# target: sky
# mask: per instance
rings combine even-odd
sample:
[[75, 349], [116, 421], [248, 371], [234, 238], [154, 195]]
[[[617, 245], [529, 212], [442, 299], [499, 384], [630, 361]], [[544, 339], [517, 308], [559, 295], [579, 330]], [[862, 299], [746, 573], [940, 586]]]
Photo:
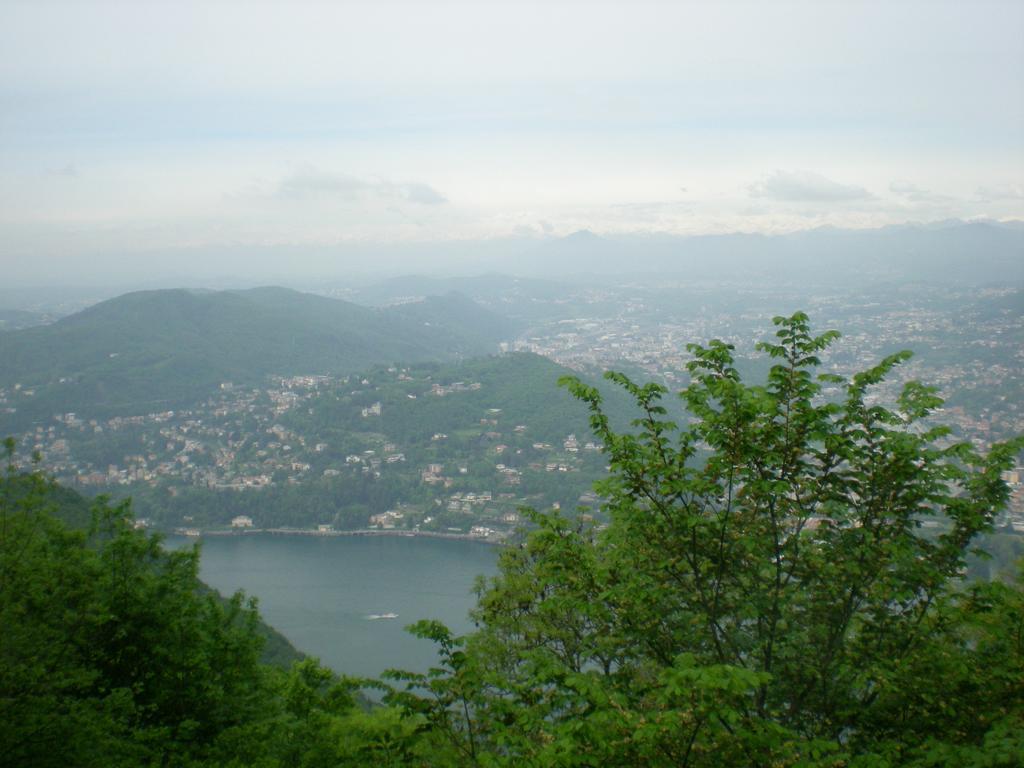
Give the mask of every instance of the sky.
[[138, 253], [179, 248], [412, 242], [560, 236], [585, 228], [600, 233], [786, 232], [826, 225], [857, 228], [957, 218], [1024, 219], [1024, 2], [1001, 2], [639, 2], [331, 2], [16, 2], [0, 0], [0, 268], [73, 265], [103, 253]]

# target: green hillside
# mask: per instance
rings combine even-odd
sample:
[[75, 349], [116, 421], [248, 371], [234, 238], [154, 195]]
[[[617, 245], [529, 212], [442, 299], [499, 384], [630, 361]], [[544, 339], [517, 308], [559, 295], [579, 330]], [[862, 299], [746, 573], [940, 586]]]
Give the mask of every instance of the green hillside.
[[204, 398], [222, 382], [257, 383], [267, 375], [336, 374], [360, 370], [379, 363], [447, 359], [493, 351], [507, 330], [502, 320], [462, 296], [451, 295], [412, 305], [386, 309], [374, 309], [280, 288], [263, 288], [244, 291], [210, 292], [167, 290], [132, 293], [99, 304], [50, 325], [0, 335], [0, 388], [10, 388], [15, 413], [6, 413], [1, 426], [9, 431], [58, 412], [85, 412], [96, 417], [170, 409]]
[[47, 317], [43, 313], [23, 310], [11, 309], [0, 309], [0, 332], [17, 330], [40, 325], [47, 321]]
[[[70, 488], [51, 482], [42, 481], [38, 476], [10, 473], [0, 478], [0, 505], [6, 510], [31, 508], [57, 522], [68, 530], [84, 534], [93, 528], [103, 507]], [[263, 663], [286, 669], [294, 662], [302, 660], [306, 656], [293, 646], [284, 635], [257, 617], [252, 626], [253, 630], [261, 640], [261, 653], [260, 658]], [[212, 595], [225, 610], [229, 609], [231, 602], [204, 583], [197, 581], [196, 590], [197, 595]]]
[[[571, 511], [603, 471], [606, 461], [598, 446], [589, 441], [588, 410], [556, 383], [571, 371], [537, 355], [523, 353], [474, 359], [456, 364], [424, 363], [406, 366], [382, 366], [312, 388], [295, 387], [290, 406], [282, 413], [271, 398], [255, 398], [248, 392], [226, 392], [186, 418], [152, 420], [100, 433], [58, 426], [54, 438], [68, 442], [67, 464], [82, 476], [137, 464], [139, 451], [148, 455], [142, 472], [99, 487], [134, 497], [137, 512], [161, 527], [224, 527], [236, 515], [252, 515], [260, 525], [309, 527], [328, 522], [339, 528], [365, 528], [371, 515], [401, 504], [418, 509], [408, 512], [401, 527], [423, 526], [423, 530], [468, 530], [473, 524], [490, 524], [523, 504], [543, 508], [556, 503]], [[638, 414], [623, 392], [609, 386], [606, 405], [614, 424], [623, 428]], [[459, 494], [493, 492], [492, 500], [450, 516], [446, 513]], [[75, 474], [65, 468], [63, 476], [73, 483]]]
[[[488, 352], [493, 351], [495, 341], [508, 339], [513, 333], [515, 327], [505, 317], [487, 311], [478, 303], [455, 291], [450, 291], [442, 295], [428, 296], [419, 301], [389, 306], [381, 311], [390, 318], [407, 323], [420, 331], [449, 355], [462, 356], [472, 350]], [[419, 359], [406, 357], [402, 360]]]
[[[422, 364], [410, 367], [403, 374], [379, 368], [364, 374], [358, 387], [342, 386], [313, 400], [309, 409], [290, 412], [282, 422], [302, 433], [326, 439], [329, 435], [372, 430], [404, 445], [425, 445], [438, 433], [454, 434], [497, 432], [510, 439], [517, 425], [528, 426], [524, 434], [532, 441], [560, 441], [572, 432], [582, 437], [589, 433], [587, 409], [558, 386], [558, 380], [573, 371], [531, 352], [471, 359], [459, 364]], [[634, 414], [627, 397], [616, 388], [607, 393], [612, 416], [624, 425]], [[361, 407], [380, 401], [382, 415], [371, 423], [361, 415]], [[495, 422], [482, 425], [481, 419]]]

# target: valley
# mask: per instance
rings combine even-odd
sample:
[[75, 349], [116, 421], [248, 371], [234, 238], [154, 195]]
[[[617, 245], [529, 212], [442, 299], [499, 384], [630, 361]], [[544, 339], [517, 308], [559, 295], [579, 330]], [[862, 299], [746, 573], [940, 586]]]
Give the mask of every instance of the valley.
[[[823, 361], [837, 375], [860, 369], [903, 347], [916, 355], [893, 374], [876, 396], [893, 403], [905, 381], [934, 382], [948, 403], [937, 419], [983, 450], [994, 441], [1024, 431], [1024, 329], [1020, 290], [982, 285], [929, 284], [795, 287], [784, 282], [652, 280], [636, 275], [619, 279], [534, 280], [495, 275], [454, 279], [407, 277], [344, 291], [321, 287], [330, 297], [277, 288], [222, 292], [160, 291], [122, 296], [47, 325], [0, 334], [6, 364], [0, 388], [0, 431], [18, 435], [22, 453], [40, 452], [44, 468], [61, 482], [90, 494], [132, 497], [142, 523], [164, 531], [300, 530], [427, 533], [502, 542], [524, 524], [523, 508], [563, 510], [604, 521], [593, 485], [608, 463], [591, 433], [586, 409], [557, 384], [561, 377], [575, 374], [600, 387], [617, 428], [624, 430], [637, 415], [620, 389], [599, 381], [603, 370], [622, 370], [638, 381], [657, 381], [673, 392], [687, 384], [688, 343], [718, 337], [734, 346], [744, 375], [762, 376], [769, 365], [754, 347], [773, 315], [806, 306], [818, 328], [838, 328], [843, 335]], [[1024, 527], [1024, 493], [1018, 485], [1002, 524]], [[674, 419], [687, 419], [674, 397], [665, 400]], [[376, 305], [337, 300], [337, 293]]]

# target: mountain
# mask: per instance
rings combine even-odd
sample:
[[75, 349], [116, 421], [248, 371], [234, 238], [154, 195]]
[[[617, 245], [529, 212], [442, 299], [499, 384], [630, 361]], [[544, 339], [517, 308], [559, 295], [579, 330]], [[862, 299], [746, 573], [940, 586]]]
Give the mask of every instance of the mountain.
[[489, 273], [483, 275], [448, 277], [440, 277], [421, 275], [407, 275], [391, 278], [360, 288], [355, 295], [360, 303], [381, 305], [455, 292], [462, 294], [487, 307], [494, 305], [500, 306], [503, 314], [511, 307], [521, 302], [528, 303], [535, 299], [555, 299], [564, 294], [570, 287], [558, 282], [534, 278], [525, 278], [499, 273]]
[[5, 331], [18, 330], [44, 324], [50, 320], [49, 316], [43, 313], [25, 310], [11, 309], [0, 309], [0, 332]]
[[353, 300], [366, 304], [378, 306], [421, 300], [425, 297], [454, 292], [467, 296], [480, 305], [495, 312], [508, 320], [516, 332], [522, 332], [536, 323], [563, 317], [565, 312], [564, 299], [573, 293], [574, 287], [568, 284], [544, 279], [520, 277], [494, 272], [480, 275], [440, 277], [421, 275], [409, 275], [390, 278], [354, 289], [350, 289]]
[[[253, 280], [318, 287], [339, 281], [348, 288], [425, 269], [425, 264], [438, 274], [512, 273], [521, 278], [562, 279], [652, 274], [703, 281], [744, 280], [800, 283], [842, 288], [852, 283], [911, 280], [973, 285], [1024, 281], [1024, 221], [953, 220], [863, 229], [823, 227], [784, 234], [733, 233], [701, 235], [679, 235], [663, 233], [599, 234], [585, 229], [563, 237], [509, 237], [421, 242], [350, 242], [328, 245], [207, 246], [149, 251], [146, 259], [128, 260], [123, 253], [97, 256], [86, 265], [36, 259], [19, 279], [0, 289], [0, 308], [72, 310], [87, 296], [96, 299], [102, 290], [95, 283], [103, 275], [115, 275], [124, 285], [180, 285], [184, 275], [202, 285], [253, 285]], [[477, 298], [475, 289], [463, 291], [452, 278], [438, 278], [441, 284], [425, 293], [421, 285], [378, 300], [367, 290], [366, 303], [381, 303], [405, 296], [422, 296], [455, 289]], [[54, 287], [54, 282], [81, 283], [82, 289]], [[47, 282], [46, 289], [32, 288], [31, 280]], [[63, 301], [54, 299], [55, 290], [64, 290]]]
[[1024, 229], [1003, 223], [950, 221], [932, 225], [909, 225], [860, 230], [844, 230], [827, 227], [781, 235], [768, 235], [740, 233], [684, 237], [667, 235], [621, 235], [602, 237], [587, 231], [524, 246], [516, 268], [522, 274], [595, 274], [658, 273], [689, 277], [696, 280], [751, 279], [779, 282], [798, 281], [837, 285], [874, 280], [975, 284], [1024, 282]]
[[457, 359], [468, 355], [492, 352], [509, 331], [502, 319], [457, 294], [391, 308], [375, 309], [282, 288], [260, 288], [242, 291], [202, 292], [170, 290], [136, 292], [108, 300], [46, 326], [0, 334], [0, 388], [19, 387], [15, 414], [8, 413], [0, 427], [9, 428], [60, 412], [85, 412], [96, 416], [137, 413], [180, 407], [207, 396], [221, 383], [255, 384], [268, 375], [345, 374], [383, 363]]
[[[68, 443], [69, 453], [60, 458], [69, 479], [123, 466], [128, 452], [145, 451], [152, 474], [138, 482], [104, 486], [116, 494], [131, 493], [139, 514], [165, 528], [177, 527], [187, 515], [190, 527], [226, 527], [234, 515], [250, 515], [261, 526], [310, 528], [325, 522], [339, 528], [365, 528], [370, 516], [406, 503], [417, 507], [419, 518], [433, 517], [431, 531], [462, 530], [479, 523], [507, 528], [501, 516], [526, 504], [543, 508], [557, 502], [570, 512], [604, 470], [607, 458], [592, 444], [589, 409], [556, 382], [573, 371], [535, 354], [515, 353], [442, 364], [429, 362], [402, 366], [380, 366], [312, 388], [297, 388], [286, 411], [265, 397], [243, 404], [244, 392], [227, 391], [185, 416], [149, 418], [130, 428], [96, 434], [58, 424], [41, 451], [48, 456], [56, 438]], [[585, 376], [603, 392], [605, 412], [616, 429], [626, 430], [639, 413], [623, 389]], [[482, 491], [495, 493], [487, 507], [445, 515], [453, 494]], [[265, 476], [258, 486], [239, 492], [244, 478]], [[672, 417], [679, 417], [679, 399], [665, 400]], [[180, 453], [184, 441], [189, 442], [189, 454]]]
[[[431, 336], [435, 348], [440, 348], [446, 356], [461, 357], [470, 352], [492, 352], [497, 341], [506, 340], [512, 335], [514, 328], [510, 321], [499, 315], [485, 310], [476, 302], [457, 292], [449, 292], [442, 296], [427, 296], [419, 300], [386, 307], [382, 313], [393, 319], [405, 322]], [[415, 359], [407, 356], [402, 360]]]
[[[474, 439], [490, 429], [480, 425], [492, 417], [505, 431], [504, 439], [511, 439], [515, 425], [529, 425], [529, 440], [557, 441], [574, 432], [581, 437], [591, 433], [587, 408], [556, 383], [561, 377], [579, 374], [544, 357], [531, 353], [513, 353], [504, 355], [475, 358], [454, 364], [413, 366], [404, 374], [378, 369], [361, 374], [366, 383], [358, 394], [349, 393], [350, 386], [338, 386], [332, 395], [327, 389], [311, 399], [307, 409], [294, 409], [280, 418], [283, 424], [296, 427], [311, 445], [322, 439], [338, 442], [345, 435], [367, 430], [367, 419], [360, 414], [362, 403], [379, 402], [385, 415], [372, 429], [401, 445], [429, 446], [435, 433], [475, 432]], [[618, 428], [627, 430], [630, 420], [638, 415], [629, 397], [618, 387], [584, 375], [584, 379], [604, 392], [606, 409]], [[434, 386], [446, 387], [455, 384], [455, 392], [443, 397], [432, 394]], [[478, 388], [461, 387], [476, 381]], [[677, 410], [671, 401], [667, 406]]]

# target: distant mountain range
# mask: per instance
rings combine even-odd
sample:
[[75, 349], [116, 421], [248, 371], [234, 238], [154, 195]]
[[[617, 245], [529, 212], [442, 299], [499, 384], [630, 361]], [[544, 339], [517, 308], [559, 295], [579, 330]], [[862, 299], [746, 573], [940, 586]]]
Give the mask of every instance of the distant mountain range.
[[626, 235], [602, 237], [586, 231], [536, 244], [516, 261], [521, 274], [584, 273], [659, 273], [705, 280], [748, 278], [769, 282], [812, 282], [839, 285], [855, 282], [901, 281], [978, 284], [993, 283], [1018, 283], [1024, 280], [1024, 227], [1011, 223], [953, 221], [927, 225], [906, 225], [860, 230], [821, 228], [782, 235], [732, 234], [685, 237], [662, 235]]
[[[705, 281], [751, 280], [842, 287], [850, 284], [907, 281], [974, 285], [1024, 282], [1024, 221], [948, 221], [867, 229], [841, 229], [826, 227], [781, 234], [736, 233], [688, 236], [659, 233], [599, 234], [585, 230], [562, 237], [515, 237], [474, 240], [424, 242], [203, 246], [152, 251], [143, 261], [127, 253], [97, 253], [86, 262], [43, 257], [23, 259], [24, 268], [9, 275], [0, 290], [0, 308], [45, 310], [60, 313], [110, 295], [112, 285], [154, 288], [185, 285], [233, 288], [269, 283], [297, 286], [362, 285], [403, 274], [474, 275], [498, 272], [524, 278], [552, 280], [650, 275]], [[454, 287], [460, 278], [441, 278]]]
[[261, 288], [242, 291], [204, 292], [165, 290], [131, 293], [98, 304], [49, 325], [0, 334], [0, 387], [35, 390], [31, 397], [19, 396], [15, 414], [0, 414], [0, 425], [9, 429], [41, 415], [82, 410], [98, 415], [151, 411], [179, 406], [203, 397], [223, 382], [254, 384], [270, 374], [346, 374], [384, 363], [455, 359], [497, 351], [498, 342], [512, 335], [507, 322], [461, 295], [451, 294], [379, 310], [282, 288]]
[[386, 305], [402, 301], [417, 300], [425, 296], [440, 295], [454, 292], [467, 295], [486, 304], [513, 304], [520, 301], [551, 300], [562, 297], [569, 288], [565, 283], [535, 278], [521, 278], [505, 273], [492, 272], [487, 274], [469, 276], [441, 277], [419, 274], [413, 274], [385, 279], [371, 285], [360, 287], [353, 296], [358, 302], [371, 305]]

